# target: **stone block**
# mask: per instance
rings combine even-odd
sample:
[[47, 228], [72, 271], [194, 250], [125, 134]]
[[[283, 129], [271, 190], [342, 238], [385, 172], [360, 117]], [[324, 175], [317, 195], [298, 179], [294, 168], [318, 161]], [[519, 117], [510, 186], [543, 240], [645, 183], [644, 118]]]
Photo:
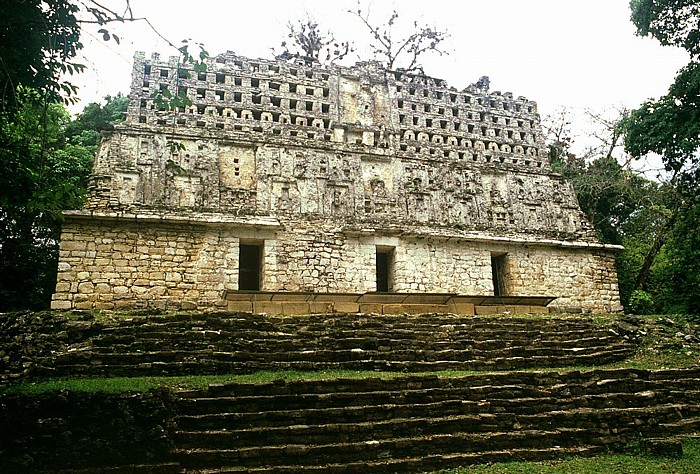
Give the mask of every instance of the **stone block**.
[[180, 307], [183, 310], [193, 310], [197, 309], [197, 305], [195, 302], [186, 300], [181, 302]]
[[368, 313], [383, 314], [383, 305], [380, 303], [361, 303], [359, 306], [359, 312], [364, 313]]
[[93, 293], [94, 289], [94, 287], [93, 283], [89, 282], [83, 282], [78, 285], [78, 292], [87, 294], [92, 293]]
[[431, 304], [385, 304], [382, 309], [384, 314], [419, 314], [435, 312], [440, 313], [444, 313], [448, 312], [447, 305]]
[[334, 307], [333, 303], [329, 302], [309, 302], [309, 314], [329, 314], [334, 312]]
[[255, 301], [253, 307], [253, 312], [256, 313], [279, 314], [283, 314], [283, 310], [282, 303], [277, 302], [265, 301]]
[[474, 309], [475, 309], [475, 313], [476, 315], [480, 315], [499, 314], [503, 312], [502, 306], [475, 306]]
[[307, 302], [288, 302], [284, 301], [286, 302], [282, 302], [282, 314], [289, 315], [296, 314], [301, 315], [310, 314], [310, 304]]
[[457, 303], [451, 303], [447, 305], [447, 311], [451, 313], [463, 315], [475, 315], [475, 307], [473, 303], [465, 303], [459, 302]]
[[337, 301], [333, 303], [333, 308], [335, 312], [342, 313], [356, 313], [360, 311], [360, 307], [359, 303], [353, 302], [349, 302]]
[[72, 302], [68, 300], [55, 300], [51, 301], [51, 309], [54, 310], [68, 310], [72, 308]]
[[228, 301], [226, 307], [228, 311], [237, 312], [253, 312], [253, 303], [250, 301]]

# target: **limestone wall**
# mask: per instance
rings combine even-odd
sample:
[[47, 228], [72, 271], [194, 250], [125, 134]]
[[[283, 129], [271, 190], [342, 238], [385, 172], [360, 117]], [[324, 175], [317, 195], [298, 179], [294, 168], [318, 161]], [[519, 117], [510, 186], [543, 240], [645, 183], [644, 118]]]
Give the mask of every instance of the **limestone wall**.
[[213, 308], [223, 306], [223, 291], [238, 289], [240, 243], [257, 243], [262, 246], [261, 291], [361, 292], [376, 291], [376, 254], [378, 249], [391, 250], [390, 292], [452, 292], [470, 295], [494, 295], [492, 260], [493, 255], [503, 256], [505, 267], [499, 270], [506, 283], [502, 294], [524, 296], [558, 295], [557, 306], [609, 310], [619, 306], [613, 255], [609, 251], [547, 246], [434, 238], [411, 235], [379, 235], [340, 229], [327, 222], [306, 223], [297, 221], [282, 221], [278, 228], [258, 229], [242, 226], [146, 223], [137, 221], [126, 227], [120, 220], [98, 223], [78, 219], [66, 223], [62, 238], [57, 288], [53, 303], [54, 309], [116, 309], [130, 307], [183, 308]]

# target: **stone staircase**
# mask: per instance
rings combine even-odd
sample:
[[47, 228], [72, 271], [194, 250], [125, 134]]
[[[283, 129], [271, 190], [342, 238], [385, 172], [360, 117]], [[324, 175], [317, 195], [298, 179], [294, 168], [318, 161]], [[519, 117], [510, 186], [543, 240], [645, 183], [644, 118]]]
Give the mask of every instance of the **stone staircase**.
[[421, 472], [498, 461], [546, 459], [570, 454], [591, 455], [615, 449], [641, 437], [674, 437], [700, 431], [700, 368], [683, 370], [651, 371], [624, 369], [563, 372], [516, 372], [445, 378], [433, 376], [402, 376], [390, 379], [350, 379], [262, 384], [226, 384], [181, 394], [176, 422], [176, 457], [185, 472], [310, 472]]
[[[15, 335], [14, 328], [5, 339], [18, 347], [26, 347], [26, 340], [38, 341], [29, 357], [11, 356], [13, 364], [29, 367], [23, 376], [110, 376], [248, 373], [260, 370], [298, 370], [359, 369], [395, 372], [372, 378], [214, 385], [202, 390], [117, 395], [114, 404], [107, 395], [58, 394], [56, 398], [17, 400], [18, 408], [0, 404], [7, 416], [19, 418], [27, 429], [22, 452], [17, 451], [17, 439], [8, 438], [11, 456], [0, 456], [0, 471], [4, 458], [12, 467], [34, 458], [42, 473], [48, 465], [61, 472], [264, 472], [363, 472], [423, 472], [497, 461], [550, 459], [570, 455], [592, 455], [616, 449], [643, 438], [675, 439], [700, 434], [700, 368], [657, 370], [578, 368], [622, 360], [635, 353], [638, 328], [624, 318], [604, 326], [583, 316], [459, 316], [441, 313], [412, 316], [345, 314], [278, 317], [245, 313], [104, 316], [100, 317], [60, 315], [31, 316], [36, 325], [31, 333]], [[101, 465], [102, 446], [113, 444], [112, 438], [135, 447], [119, 451], [132, 455]], [[472, 375], [438, 376], [421, 372], [447, 369], [488, 371]], [[148, 448], [158, 456], [139, 454], [145, 440], [154, 440], [159, 442]], [[114, 405], [117, 410], [113, 417], [88, 417]], [[83, 444], [75, 454], [71, 449], [77, 438]], [[75, 462], [60, 454], [73, 452]], [[565, 366], [578, 366], [573, 370], [557, 370]], [[125, 421], [114, 424], [118, 414]]]
[[241, 313], [220, 313], [138, 317], [69, 325], [55, 336], [61, 345], [35, 363], [34, 374], [42, 376], [116, 376], [248, 373], [263, 370], [321, 370], [338, 369], [384, 371], [500, 370], [581, 365], [599, 365], [624, 359], [633, 353], [636, 346], [619, 328], [598, 326], [585, 318], [488, 316], [483, 317], [430, 314], [415, 316], [364, 315], [352, 314], [279, 317]]

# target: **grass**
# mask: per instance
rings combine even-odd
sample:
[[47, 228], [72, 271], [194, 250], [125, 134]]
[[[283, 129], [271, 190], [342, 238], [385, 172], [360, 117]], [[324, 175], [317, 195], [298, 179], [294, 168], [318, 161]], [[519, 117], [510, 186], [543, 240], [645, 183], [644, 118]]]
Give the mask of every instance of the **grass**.
[[442, 474], [575, 474], [608, 473], [641, 474], [688, 474], [700, 472], [700, 439], [688, 439], [684, 441], [682, 458], [657, 457], [637, 452], [622, 454], [610, 454], [593, 457], [574, 457], [566, 459], [535, 462], [520, 462], [494, 463], [490, 465], [480, 465], [467, 468], [448, 471], [443, 471]]
[[[122, 392], [138, 392], [161, 387], [167, 387], [177, 390], [203, 389], [212, 384], [240, 383], [245, 384], [263, 384], [278, 381], [317, 381], [321, 380], [374, 378], [389, 379], [403, 377], [420, 377], [433, 375], [446, 378], [485, 374], [507, 373], [512, 371], [458, 371], [454, 370], [414, 373], [342, 370], [324, 370], [322, 371], [262, 371], [251, 374], [241, 375], [235, 374], [215, 375], [120, 377], [102, 378], [98, 377], [88, 378], [64, 378], [33, 380], [26, 380], [0, 388], [0, 393], [13, 393], [36, 394], [64, 390], [91, 392], [103, 391], [111, 393]], [[582, 371], [606, 368], [618, 368], [622, 364], [609, 364], [611, 365], [593, 367], [587, 366], [577, 366], [571, 367], [526, 369], [519, 372], [551, 372]]]
[[421, 376], [433, 374], [447, 376], [454, 376], [474, 374], [480, 372], [454, 372], [444, 373], [440, 372], [407, 374], [399, 372], [387, 372], [335, 370], [325, 371], [262, 371], [245, 375], [230, 374], [224, 375], [131, 377], [53, 379], [33, 381], [27, 380], [5, 387], [0, 387], [0, 393], [18, 393], [35, 394], [61, 390], [70, 390], [91, 392], [102, 391], [108, 392], [143, 391], [160, 387], [169, 387], [176, 390], [200, 389], [212, 384], [239, 383], [244, 384], [261, 384], [281, 381], [350, 379], [377, 378], [388, 379], [409, 376]]

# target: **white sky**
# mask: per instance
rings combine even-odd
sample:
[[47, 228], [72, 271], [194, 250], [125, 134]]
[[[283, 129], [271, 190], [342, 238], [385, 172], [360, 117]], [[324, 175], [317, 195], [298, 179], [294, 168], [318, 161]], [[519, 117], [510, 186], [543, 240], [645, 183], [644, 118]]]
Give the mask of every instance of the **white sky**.
[[[371, 3], [371, 16], [375, 23], [385, 22], [394, 8], [399, 14], [398, 25], [409, 26], [414, 18], [451, 34], [446, 47], [451, 51], [449, 56], [426, 56], [423, 63], [426, 74], [443, 79], [460, 91], [483, 75], [490, 76], [491, 88], [537, 101], [542, 117], [553, 114], [562, 106], [574, 111], [576, 134], [583, 136], [588, 125], [582, 117], [585, 108], [600, 113], [619, 107], [634, 108], [646, 99], [664, 95], [678, 70], [690, 60], [682, 49], [662, 47], [653, 39], [636, 37], [629, 16], [629, 0], [376, 0]], [[287, 21], [305, 18], [307, 13], [325, 29], [332, 29], [338, 39], [351, 39], [364, 59], [368, 59], [368, 33], [360, 20], [345, 11], [358, 8], [356, 0], [197, 0], [131, 0], [134, 16], [148, 18], [158, 32], [178, 46], [184, 38], [203, 43], [211, 55], [231, 50], [242, 56], [272, 58], [271, 47], [277, 47], [285, 37]], [[90, 71], [72, 79], [80, 86], [81, 103], [71, 108], [75, 113], [88, 103], [119, 92], [128, 93], [133, 51], [158, 52], [166, 56], [177, 54], [143, 22], [107, 27], [121, 37], [121, 45], [102, 41], [101, 35], [87, 30], [83, 36], [85, 63]]]

